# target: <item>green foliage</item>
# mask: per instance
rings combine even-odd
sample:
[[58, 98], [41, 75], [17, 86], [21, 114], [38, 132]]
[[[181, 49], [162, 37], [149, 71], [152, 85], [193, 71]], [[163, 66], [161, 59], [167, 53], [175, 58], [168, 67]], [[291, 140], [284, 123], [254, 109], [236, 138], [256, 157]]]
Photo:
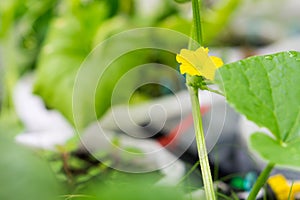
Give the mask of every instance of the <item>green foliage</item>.
[[16, 1], [12, 1], [14, 0], [10, 1], [1, 1], [0, 4], [0, 20], [1, 24], [0, 29], [0, 38], [2, 38], [6, 35], [12, 24], [14, 19], [14, 10], [16, 5]]
[[[59, 110], [71, 123], [75, 124], [72, 117], [75, 116], [77, 128], [82, 128], [103, 115], [111, 105], [111, 96], [115, 85], [126, 72], [139, 65], [154, 62], [160, 62], [172, 66], [176, 66], [175, 62], [174, 55], [167, 52], [144, 49], [142, 50], [134, 50], [139, 48], [139, 44], [151, 44], [161, 43], [162, 35], [158, 39], [148, 36], [134, 36], [128, 33], [126, 39], [118, 37], [116, 41], [110, 38], [109, 42], [103, 42], [107, 38], [112, 35], [132, 27], [132, 23], [127, 17], [116, 17], [106, 20], [105, 7], [99, 5], [99, 10], [94, 7], [88, 7], [80, 10], [80, 13], [73, 9], [71, 13], [66, 12], [58, 18], [54, 20], [50, 27], [46, 41], [39, 59], [37, 78], [34, 90], [35, 93], [42, 96], [48, 107]], [[128, 100], [123, 98], [137, 81], [141, 79], [138, 74], [124, 84], [124, 89], [119, 92], [118, 104]], [[89, 69], [84, 76], [76, 77], [81, 70], [89, 67]], [[83, 89], [74, 88], [75, 81], [81, 84], [77, 85], [84, 85]], [[101, 44], [95, 51], [88, 55], [95, 45]], [[172, 40], [172, 48], [174, 50], [176, 46]], [[95, 19], [93, 23], [88, 19]], [[75, 106], [72, 110], [72, 102]], [[98, 50], [102, 52], [97, 54]], [[84, 16], [88, 13], [88, 17]]]
[[0, 100], [1, 104], [0, 109], [5, 110], [13, 110], [12, 93], [13, 93], [14, 85], [18, 78], [23, 72], [34, 68], [36, 61], [37, 54], [39, 53], [40, 47], [46, 33], [49, 22], [53, 14], [53, 8], [57, 1], [47, 0], [43, 1], [25, 0], [24, 1], [18, 0], [13, 0], [9, 1], [0, 1], [0, 38], [1, 54], [4, 59], [2, 59], [0, 64], [2, 67], [0, 80], [1, 84], [0, 90], [3, 95]]
[[48, 0], [42, 1], [27, 0], [23, 1], [17, 0], [11, 0], [13, 1], [1, 2], [0, 5], [0, 39], [4, 39], [3, 40], [4, 45], [7, 45], [6, 48], [10, 48], [13, 51], [14, 55], [18, 57], [17, 61], [18, 67], [22, 70], [33, 67], [35, 63], [37, 55], [40, 49], [40, 47], [48, 28], [49, 22], [53, 15], [53, 9], [57, 1]]
[[[300, 92], [297, 88], [300, 84], [300, 52], [291, 51], [289, 52], [283, 52], [270, 55], [252, 57], [236, 62], [225, 65], [217, 71], [220, 75], [217, 81], [220, 86], [222, 86], [227, 100], [235, 109], [246, 116], [250, 120], [260, 126], [268, 128], [276, 139], [271, 141], [275, 144], [268, 146], [268, 150], [262, 146], [264, 141], [271, 145], [270, 137], [268, 140], [265, 136], [260, 136], [254, 135], [251, 140], [252, 146], [266, 159], [270, 161], [277, 161], [273, 159], [279, 153], [269, 154], [273, 150], [277, 152], [290, 148], [290, 152], [294, 151], [294, 141], [300, 139]], [[290, 156], [281, 157], [279, 164], [285, 164], [290, 165], [296, 161], [289, 161], [293, 158]], [[281, 147], [284, 142], [286, 148]], [[257, 146], [256, 142], [262, 144]]]
[[146, 174], [129, 174], [119, 172], [115, 173], [110, 173], [105, 179], [109, 181], [102, 181], [97, 178], [89, 182], [86, 187], [76, 192], [76, 194], [87, 194], [85, 195], [76, 197], [71, 199], [82, 200], [86, 199], [109, 200], [116, 200], [120, 199], [129, 200], [141, 200], [139, 199], [148, 200], [156, 199], [173, 200], [179, 200], [184, 199], [182, 194], [181, 188], [177, 187], [155, 186], [154, 183], [160, 178], [159, 174], [156, 175], [152, 173]]
[[66, 10], [59, 18], [54, 18], [49, 28], [46, 40], [39, 58], [37, 76], [34, 91], [37, 94], [42, 96], [46, 104], [51, 108], [57, 109], [61, 112], [72, 122], [72, 89], [77, 71], [84, 59], [92, 49], [93, 38], [98, 27], [106, 17], [106, 9], [105, 4], [97, 1], [84, 6], [74, 1], [73, 5], [63, 4]]
[[13, 138], [17, 134], [23, 130], [23, 128], [16, 113], [12, 111], [5, 110], [2, 110], [0, 117], [0, 135], [2, 134], [8, 136], [6, 137]]
[[190, 35], [190, 31], [192, 27], [192, 23], [188, 20], [176, 15], [173, 15], [169, 17], [162, 21], [158, 24], [160, 28], [161, 27], [166, 28], [180, 32], [186, 35]]
[[[122, 3], [115, 1], [111, 5], [104, 1], [94, 1], [96, 0], [85, 3], [78, 1], [64, 1], [59, 4], [60, 8], [58, 16], [53, 18], [47, 32], [46, 40], [38, 59], [38, 64], [37, 77], [35, 85], [34, 92], [42, 97], [48, 107], [59, 110], [70, 122], [74, 124], [73, 117], [74, 113], [72, 107], [72, 97], [76, 75], [81, 65], [93, 47], [103, 41], [110, 36], [124, 30], [134, 28], [133, 24], [138, 24], [147, 25], [147, 23], [137, 19], [138, 16], [120, 15], [116, 15], [112, 17], [122, 7]], [[152, 61], [146, 53], [135, 51], [121, 57], [114, 61], [101, 79], [96, 90], [95, 104], [88, 94], [88, 90], [95, 90], [95, 84], [89, 80], [84, 80], [87, 91], [83, 91], [76, 100], [76, 121], [78, 128], [84, 127], [93, 120], [102, 116], [110, 106], [110, 98], [115, 84], [124, 73], [134, 67], [144, 63], [148, 63]], [[186, 35], [191, 24], [177, 16], [174, 9], [175, 15], [171, 13], [166, 13], [162, 19], [158, 20], [160, 26], [178, 30], [185, 30]], [[101, 57], [109, 57], [114, 54], [114, 49], [120, 48], [119, 42], [108, 45], [105, 54]], [[124, 48], [132, 45], [129, 43], [143, 43], [146, 38], [128, 38], [126, 42], [122, 41]], [[223, 18], [231, 13], [229, 8], [224, 8], [219, 6], [214, 16], [219, 16], [218, 11]], [[92, 63], [95, 67], [105, 69], [103, 62]], [[219, 21], [217, 25], [206, 22], [207, 26], [216, 27], [223, 27]], [[163, 58], [165, 63], [171, 66], [175, 66], [175, 64], [169, 61], [169, 55], [167, 59]], [[150, 20], [149, 23], [154, 23], [155, 20]], [[86, 77], [93, 77], [93, 73]], [[223, 9], [227, 10], [224, 15]], [[218, 31], [213, 29], [214, 34]], [[92, 106], [90, 109], [88, 104]]]
[[[121, 46], [119, 41], [110, 42], [101, 54], [102, 59], [87, 56], [95, 46], [109, 37], [124, 30], [142, 26], [158, 26], [172, 29], [190, 35], [191, 22], [181, 17], [177, 9], [171, 1], [166, 1], [156, 14], [146, 18], [143, 13], [135, 14], [133, 0], [90, 0], [86, 1], [76, 0], [57, 1], [49, 0], [40, 1], [32, 0], [5, 0], [0, 2], [0, 39], [5, 50], [3, 54], [4, 59], [6, 94], [11, 99], [14, 83], [20, 73], [29, 69], [34, 69], [37, 61], [38, 68], [34, 92], [42, 97], [48, 107], [58, 110], [73, 124], [74, 109], [72, 109], [74, 84], [76, 80], [76, 75], [83, 63], [91, 64], [92, 69], [80, 83], [85, 87], [76, 100], [78, 128], [82, 128], [92, 121], [102, 116], [111, 105], [111, 98], [114, 87], [123, 75], [135, 66], [153, 62], [165, 63], [171, 66], [176, 66], [174, 56], [164, 52], [142, 51], [136, 50], [122, 55], [126, 49], [134, 49], [139, 44], [165, 42], [152, 36], [126, 37]], [[122, 177], [97, 161], [70, 153], [78, 147], [74, 141], [61, 148], [59, 153], [48, 152], [50, 160], [58, 179], [68, 185], [71, 192], [58, 183], [48, 164], [31, 151], [16, 144], [10, 139], [3, 136], [5, 134], [11, 136], [22, 130], [14, 111], [9, 109], [1, 113], [0, 122], [0, 175], [3, 185], [0, 189], [0, 199], [58, 199], [64, 195], [69, 199], [184, 199], [179, 187], [171, 188], [153, 186], [156, 181], [160, 179], [161, 175], [130, 175]], [[253, 57], [223, 66], [219, 71], [220, 75], [218, 82], [225, 92], [228, 102], [249, 119], [271, 131], [273, 138], [261, 133], [256, 133], [251, 136], [251, 147], [260, 153], [262, 157], [273, 163], [295, 167], [300, 167], [300, 159], [298, 155], [300, 148], [300, 92], [297, 88], [300, 84], [300, 52], [283, 52], [277, 54]], [[204, 43], [211, 44], [225, 26], [241, 1], [237, 0], [220, 1], [209, 9], [203, 8], [202, 22]], [[126, 102], [128, 90], [140, 79], [146, 79], [138, 74], [128, 81], [119, 92], [118, 103]], [[142, 92], [131, 98], [131, 102], [139, 102], [152, 97]], [[196, 87], [206, 89], [201, 77], [192, 77]], [[92, 79], [104, 71], [96, 87]], [[178, 38], [173, 38], [172, 46], [176, 47]], [[130, 152], [139, 153], [139, 149], [129, 148]], [[174, 0], [180, 4], [191, 0]], [[107, 61], [111, 62], [109, 69], [105, 69]], [[163, 35], [163, 38], [172, 37], [172, 35]], [[89, 92], [96, 96], [92, 99]], [[161, 76], [166, 77], [160, 69]]]
[[48, 162], [39, 157], [39, 154], [18, 144], [15, 143], [14, 136], [22, 130], [22, 127], [14, 113], [2, 113], [0, 120], [0, 175], [2, 183], [0, 190], [0, 199], [20, 200], [24, 199], [41, 200], [39, 199], [51, 200], [62, 199], [61, 196], [67, 192], [66, 188], [60, 184], [50, 167]]
[[242, 0], [228, 0], [226, 1], [218, 1], [218, 3], [210, 10], [204, 10], [203, 19], [203, 41], [206, 46], [210, 44], [215, 42], [213, 41], [224, 29], [234, 13], [234, 12], [242, 2]]
[[27, 149], [19, 146], [9, 139], [8, 139], [2, 135], [6, 134], [1, 131], [0, 138], [0, 175], [2, 183], [3, 183], [0, 189], [0, 199], [22, 200], [23, 199], [39, 200], [42, 199], [49, 200], [62, 199], [59, 197], [67, 191], [64, 191], [63, 186], [59, 184], [51, 170], [46, 162], [35, 155]]
[[[82, 64], [88, 63], [92, 65], [91, 68], [95, 68], [95, 71], [91, 71], [86, 77], [88, 79], [80, 81], [85, 85], [86, 89], [76, 99], [76, 113], [80, 113], [80, 116], [76, 115], [78, 128], [84, 127], [89, 123], [97, 118], [102, 116], [106, 110], [110, 107], [110, 100], [114, 85], [120, 78], [123, 74], [133, 67], [149, 62], [149, 54], [144, 51], [137, 51], [131, 52], [114, 60], [109, 67], [102, 76], [97, 88], [92, 80], [97, 71], [103, 71], [107, 67], [104, 61], [106, 57], [111, 58], [116, 49], [120, 49], [120, 41], [109, 43], [101, 56], [104, 60], [98, 59], [96, 63], [88, 55], [95, 45], [97, 45], [108, 37], [119, 32], [131, 28], [131, 23], [128, 18], [119, 16], [107, 20], [106, 5], [97, 1], [93, 1], [93, 3], [84, 6], [74, 3], [70, 5], [64, 4], [66, 11], [57, 18], [54, 18], [49, 29], [46, 40], [39, 58], [37, 78], [35, 85], [34, 92], [43, 98], [48, 107], [59, 110], [71, 123], [74, 123], [73, 119], [72, 102], [73, 87], [75, 82], [76, 75]], [[122, 42], [122, 48], [127, 49], [131, 46], [146, 39], [131, 37]], [[94, 99], [90, 97], [88, 91], [96, 89], [96, 110], [94, 107]], [[85, 58], [89, 59], [83, 62]], [[151, 41], [150, 37], [147, 41]], [[127, 91], [125, 87], [123, 91]], [[91, 110], [88, 106], [92, 106]], [[134, 82], [134, 79], [129, 81]], [[128, 88], [130, 83], [127, 83]]]

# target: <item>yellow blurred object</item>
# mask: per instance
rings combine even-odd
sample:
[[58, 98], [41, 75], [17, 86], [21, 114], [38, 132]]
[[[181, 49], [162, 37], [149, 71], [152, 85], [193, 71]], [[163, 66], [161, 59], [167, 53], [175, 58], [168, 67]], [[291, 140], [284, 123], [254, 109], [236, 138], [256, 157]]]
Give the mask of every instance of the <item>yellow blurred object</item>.
[[298, 193], [300, 193], [300, 182], [294, 182], [293, 184], [289, 184], [287, 180], [282, 174], [278, 174], [273, 176], [268, 179], [268, 182], [267, 182], [275, 194], [277, 199], [280, 200], [289, 200], [287, 199], [293, 200], [295, 199], [295, 195]]
[[208, 79], [213, 80], [215, 75], [215, 71], [220, 67], [223, 65], [223, 61], [219, 58], [214, 56], [210, 56], [208, 55], [209, 49], [207, 48], [200, 47], [195, 51], [184, 49], [181, 50], [179, 55], [178, 53], [176, 57], [177, 62], [181, 64], [180, 68], [180, 72], [183, 74], [187, 73], [188, 74], [193, 76], [197, 75], [199, 76], [203, 76]]

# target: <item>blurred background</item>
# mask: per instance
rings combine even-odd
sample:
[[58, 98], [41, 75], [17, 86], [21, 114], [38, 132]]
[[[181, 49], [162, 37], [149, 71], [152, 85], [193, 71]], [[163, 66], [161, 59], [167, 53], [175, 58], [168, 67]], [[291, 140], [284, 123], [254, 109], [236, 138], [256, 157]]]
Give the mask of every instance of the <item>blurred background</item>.
[[[136, 199], [154, 198], [173, 199], [198, 198], [202, 195], [202, 186], [190, 113], [190, 106], [184, 83], [184, 77], [174, 73], [178, 68], [175, 58], [181, 48], [187, 48], [192, 26], [191, 2], [187, 0], [27, 0], [1, 0], [0, 5], [0, 83], [0, 176], [4, 186], [0, 191], [0, 199], [49, 199], [83, 199], [94, 197], [101, 199], [119, 199], [136, 195]], [[210, 48], [213, 55], [219, 55], [226, 64], [253, 55], [268, 54], [286, 50], [300, 51], [300, 0], [203, 0], [202, 11], [203, 41]], [[236, 182], [254, 179], [265, 163], [248, 150], [247, 137], [258, 128], [233, 111], [219, 95], [204, 92], [200, 94], [203, 99], [201, 110], [204, 117], [204, 127], [207, 133], [211, 164], [216, 182], [221, 182], [220, 193], [229, 194], [234, 190], [240, 200], [244, 198], [249, 188], [241, 187]], [[80, 83], [84, 89], [74, 98], [76, 79], [82, 66], [92, 66], [91, 69], [105, 70], [105, 58], [113, 57], [118, 50], [134, 47], [146, 43], [162, 44], [173, 50], [169, 52], [159, 49], [137, 50], [127, 53], [114, 60], [97, 85], [95, 90], [89, 83], [94, 71], [89, 72]], [[129, 31], [123, 41], [108, 42], [117, 34], [135, 29], [148, 27], [162, 28], [176, 32], [182, 39], [174, 38], [167, 31], [157, 35], [130, 35]], [[112, 101], [114, 90], [119, 80], [134, 67], [155, 62], [153, 70], [136, 72], [123, 85], [117, 93], [117, 101]], [[163, 105], [166, 113], [161, 120], [161, 111], [148, 113], [153, 105]], [[295, 170], [277, 169], [287, 177], [300, 177]], [[92, 51], [97, 52], [97, 48], [102, 48], [102, 57], [95, 60]], [[131, 114], [134, 122], [128, 122], [127, 109], [128, 104], [132, 107]], [[118, 148], [140, 156], [132, 157], [117, 151]], [[132, 90], [141, 80], [148, 80], [150, 82]], [[87, 98], [89, 90], [96, 93], [93, 99]], [[160, 156], [146, 154], [160, 150]], [[121, 121], [114, 123], [115, 115], [120, 116]], [[167, 66], [175, 70], [166, 70], [159, 65]], [[178, 194], [170, 187], [176, 187]], [[157, 186], [148, 190], [149, 185]], [[268, 195], [273, 192], [265, 190]], [[129, 173], [135, 171], [139, 174]], [[108, 138], [109, 142], [103, 142]]]

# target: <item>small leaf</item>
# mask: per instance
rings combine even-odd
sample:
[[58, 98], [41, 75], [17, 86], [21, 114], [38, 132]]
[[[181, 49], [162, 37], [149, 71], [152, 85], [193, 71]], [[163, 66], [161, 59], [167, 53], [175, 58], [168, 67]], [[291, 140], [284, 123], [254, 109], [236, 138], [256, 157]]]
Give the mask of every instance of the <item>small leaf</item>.
[[269, 136], [265, 134], [261, 133], [254, 133], [251, 137], [250, 139], [251, 147], [257, 151], [262, 157], [270, 162], [275, 163], [279, 165], [289, 166], [296, 167], [300, 168], [300, 158], [299, 154], [300, 150], [300, 138], [297, 139], [288, 143], [284, 143], [280, 144], [280, 143]]

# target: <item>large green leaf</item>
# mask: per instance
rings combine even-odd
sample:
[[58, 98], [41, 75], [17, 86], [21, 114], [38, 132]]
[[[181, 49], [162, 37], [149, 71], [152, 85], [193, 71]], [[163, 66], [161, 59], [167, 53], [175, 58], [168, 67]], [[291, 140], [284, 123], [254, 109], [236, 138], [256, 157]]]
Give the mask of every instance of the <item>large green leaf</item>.
[[[224, 91], [227, 101], [238, 111], [246, 116], [250, 120], [254, 122], [259, 126], [268, 128], [273, 135], [275, 140], [263, 135], [255, 134], [251, 139], [252, 147], [258, 151], [264, 158], [275, 163], [295, 166], [298, 161], [299, 164], [299, 157], [296, 151], [297, 149], [294, 141], [300, 141], [300, 92], [299, 88], [300, 82], [300, 52], [290, 51], [288, 52], [283, 52], [270, 55], [252, 57], [236, 62], [225, 65], [218, 70], [220, 76], [217, 76], [217, 82]], [[294, 156], [296, 159], [289, 159]], [[284, 142], [285, 146], [281, 146]]]
[[14, 136], [22, 130], [22, 128], [14, 112], [2, 112], [0, 116], [0, 174], [1, 180], [0, 195], [0, 199], [21, 200], [25, 199], [38, 200], [42, 199], [49, 200], [53, 200], [62, 199], [61, 196], [67, 193], [67, 189], [62, 186], [56, 178], [47, 161], [43, 160], [36, 154], [33, 151], [19, 145], [14, 142]]
[[[85, 88], [76, 100], [76, 107], [81, 111], [76, 112], [77, 128], [82, 128], [99, 117], [109, 108], [111, 95], [114, 85], [123, 74], [130, 69], [141, 64], [146, 63], [146, 54], [137, 51], [121, 56], [112, 63], [111, 69], [106, 72], [102, 79], [101, 83], [97, 89], [91, 78], [97, 70], [104, 70], [106, 66], [100, 58], [95, 62], [89, 62], [90, 58], [88, 54], [92, 51], [95, 38], [98, 44], [115, 31], [119, 31], [124, 30], [128, 23], [118, 27], [109, 26], [108, 21], [102, 25], [103, 19], [100, 18], [105, 18], [105, 7], [100, 7], [98, 12], [94, 12], [94, 16], [90, 16], [92, 11], [96, 10], [91, 8], [79, 9], [80, 13], [75, 12], [65, 14], [54, 20], [50, 30], [39, 61], [37, 78], [34, 90], [34, 92], [42, 97], [48, 107], [59, 110], [71, 123], [74, 123], [73, 118], [74, 113], [72, 108], [73, 96], [73, 89], [77, 73], [83, 63], [87, 63], [94, 66], [95, 71], [91, 71], [83, 82]], [[120, 49], [120, 40], [106, 47], [104, 54], [108, 56], [115, 53], [115, 49]], [[95, 108], [93, 102], [94, 98], [87, 98], [88, 91], [97, 90], [96, 103]], [[128, 42], [123, 42], [121, 45], [127, 47], [131, 45], [128, 38]], [[132, 37], [130, 41], [134, 43], [140, 42], [136, 38]], [[94, 23], [89, 21], [97, 19]], [[91, 109], [87, 108], [92, 105]]]
[[4, 136], [5, 134], [3, 129], [0, 133], [0, 175], [2, 184], [0, 190], [0, 199], [20, 200], [25, 199], [38, 200], [42, 199], [49, 200], [63, 199], [60, 197], [66, 193], [66, 192], [56, 179], [54, 174], [47, 163], [39, 158], [38, 156], [33, 154], [30, 150], [21, 147], [13, 143], [12, 139], [8, 139]]
[[[116, 83], [131, 69], [144, 64], [156, 62], [165, 64], [169, 66], [176, 66], [173, 52], [177, 52], [178, 48], [187, 43], [188, 37], [173, 31], [162, 29], [155, 31], [151, 29], [134, 29], [131, 31], [115, 34], [130, 28], [133, 22], [126, 18], [115, 17], [104, 22], [91, 23], [95, 25], [89, 27], [90, 22], [89, 19], [97, 19], [101, 16], [101, 12], [96, 12], [95, 17], [83, 17], [74, 12], [64, 14], [55, 20], [49, 30], [46, 42], [40, 57], [36, 82], [34, 92], [42, 97], [48, 107], [59, 110], [66, 118], [78, 128], [83, 128], [91, 122], [101, 117], [111, 105], [111, 97]], [[131, 92], [130, 89], [134, 87], [138, 80], [145, 80], [144, 76], [138, 75], [134, 76], [129, 80], [124, 84], [124, 89], [119, 91], [118, 103], [127, 102], [122, 96]], [[92, 12], [87, 9], [87, 13]]]
[[298, 88], [300, 84], [300, 53], [292, 51], [290, 52], [284, 52], [271, 55], [261, 56], [255, 56], [236, 62], [225, 65], [219, 70], [222, 80], [218, 80], [219, 84], [222, 85], [227, 99], [229, 103], [250, 120], [261, 126], [268, 128], [278, 140], [286, 141], [292, 138], [300, 136], [300, 91]]
[[80, 5], [80, 2], [74, 1], [64, 1], [61, 6], [66, 10], [58, 17], [53, 19], [48, 32], [47, 37], [39, 58], [37, 75], [34, 92], [43, 98], [48, 107], [58, 109], [71, 123], [73, 118], [72, 113], [72, 90], [76, 74], [81, 64], [93, 47], [92, 45], [94, 36], [99, 26], [106, 17], [106, 6], [102, 2], [96, 1], [92, 1], [86, 5]]

